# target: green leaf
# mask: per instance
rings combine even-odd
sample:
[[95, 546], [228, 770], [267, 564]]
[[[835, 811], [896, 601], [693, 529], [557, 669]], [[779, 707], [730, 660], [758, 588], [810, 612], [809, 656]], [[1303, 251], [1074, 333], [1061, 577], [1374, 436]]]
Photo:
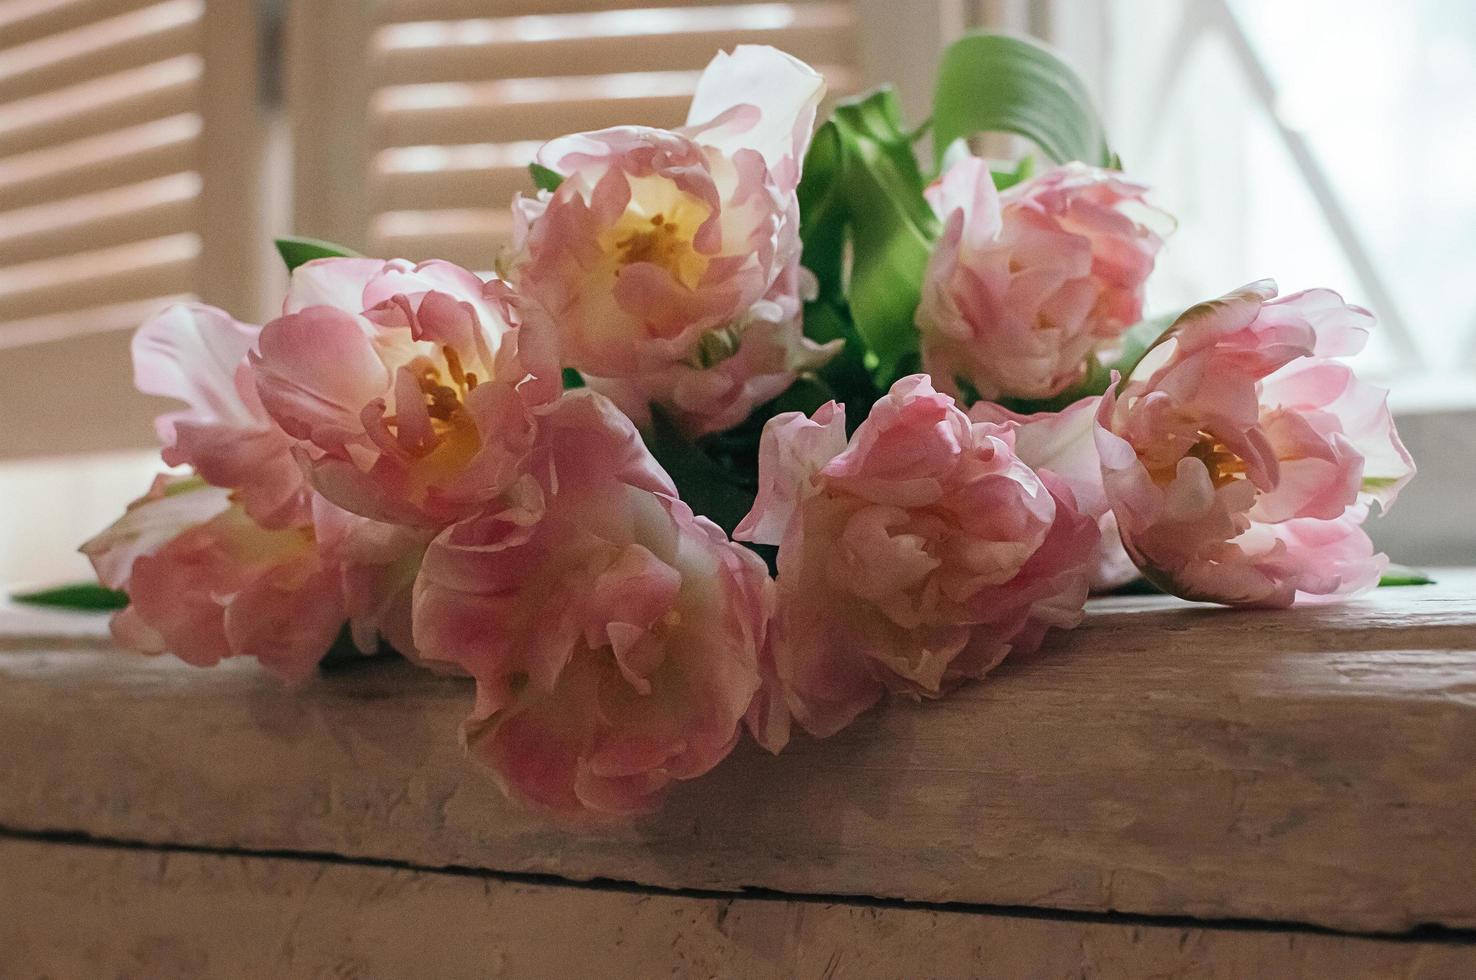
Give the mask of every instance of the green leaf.
[[963, 37], [948, 48], [941, 61], [934, 98], [933, 131], [938, 160], [954, 140], [990, 131], [1018, 134], [1034, 142], [1048, 158], [1059, 164], [1074, 160], [1114, 168], [1119, 163], [1107, 144], [1103, 129], [1084, 83], [1066, 63], [1036, 42], [1001, 35], [975, 34]]
[[877, 361], [876, 384], [884, 390], [894, 379], [898, 365], [918, 349], [918, 337], [914, 322], [924, 270], [940, 230], [939, 223], [923, 195], [925, 185], [893, 90], [885, 87], [860, 100], [839, 105], [833, 117], [842, 150], [838, 189], [844, 200], [852, 248], [848, 304], [856, 332]]
[[1424, 572], [1410, 567], [1391, 564], [1380, 579], [1379, 587], [1402, 587], [1428, 585], [1435, 584], [1435, 580]]
[[[829, 120], [817, 130], [805, 159], [803, 175], [797, 191], [801, 217], [802, 264], [816, 276], [818, 284], [818, 299], [822, 302], [844, 304], [844, 248], [849, 217], [842, 182], [845, 150], [840, 131], [835, 122]], [[806, 333], [811, 336], [807, 322]]]
[[99, 611], [110, 611], [127, 607], [129, 599], [125, 593], [112, 590], [95, 583], [76, 583], [33, 592], [12, 594], [11, 598], [15, 602], [34, 605], [78, 610]]
[[564, 389], [568, 390], [572, 390], [585, 387], [584, 379], [578, 370], [571, 367], [566, 367], [562, 369], [562, 381]]
[[533, 182], [539, 190], [553, 192], [558, 188], [564, 179], [563, 175], [549, 168], [537, 163], [529, 163], [528, 168]]
[[356, 257], [359, 253], [340, 245], [317, 239], [305, 237], [290, 236], [275, 239], [275, 245], [289, 272], [306, 263], [315, 259], [334, 257]]
[[1025, 156], [1020, 159], [1012, 171], [991, 170], [991, 176], [997, 190], [1001, 191], [1029, 179], [1033, 175], [1035, 167], [1034, 156]]
[[1117, 358], [1107, 366], [1107, 372], [1116, 371], [1126, 380], [1149, 350], [1163, 337], [1179, 318], [1179, 313], [1154, 316], [1143, 320], [1128, 329], [1122, 336], [1122, 348]]
[[689, 441], [661, 411], [652, 406], [652, 423], [642, 435], [652, 454], [671, 477], [684, 501], [698, 514], [706, 517], [721, 527], [729, 535], [752, 507], [755, 497], [754, 489], [744, 486], [739, 475], [708, 455], [701, 447]]

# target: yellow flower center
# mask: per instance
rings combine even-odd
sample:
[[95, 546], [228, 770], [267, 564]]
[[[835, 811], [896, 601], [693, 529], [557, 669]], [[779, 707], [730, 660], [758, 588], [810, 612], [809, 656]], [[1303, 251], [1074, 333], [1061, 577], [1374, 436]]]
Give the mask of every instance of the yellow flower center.
[[601, 247], [614, 262], [616, 276], [626, 266], [637, 263], [649, 263], [663, 268], [687, 289], [695, 289], [707, 269], [708, 259], [693, 247], [694, 237], [711, 212], [707, 204], [677, 189], [668, 181], [658, 178], [643, 178], [632, 182], [632, 201], [618, 221], [602, 235]]
[[[1197, 458], [1205, 466], [1215, 490], [1234, 482], [1246, 478], [1247, 467], [1245, 461], [1215, 436], [1201, 430], [1196, 440], [1182, 456]], [[1148, 465], [1151, 478], [1161, 486], [1172, 482], [1177, 472], [1177, 460]]]
[[1200, 431], [1200, 437], [1190, 449], [1188, 454], [1200, 460], [1205, 466], [1216, 489], [1246, 477], [1246, 462], [1213, 435]]
[[426, 360], [420, 366], [418, 381], [426, 403], [427, 412], [438, 435], [443, 434], [453, 423], [457, 414], [464, 411], [463, 399], [480, 382], [475, 373], [465, 372], [455, 349], [449, 346], [443, 346], [442, 351], [451, 385], [445, 384], [440, 370], [433, 362]]

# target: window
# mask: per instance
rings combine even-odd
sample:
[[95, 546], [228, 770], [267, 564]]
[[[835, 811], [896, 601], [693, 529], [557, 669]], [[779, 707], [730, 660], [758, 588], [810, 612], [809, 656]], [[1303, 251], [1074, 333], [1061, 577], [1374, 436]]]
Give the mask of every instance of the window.
[[1308, 0], [1294, 4], [1265, 0], [1114, 0], [1105, 6], [1103, 91], [1109, 130], [1129, 167], [1152, 182], [1181, 225], [1160, 269], [1160, 302], [1169, 306], [1216, 294], [1240, 282], [1275, 274], [1285, 291], [1326, 283], [1377, 313], [1381, 325], [1362, 367], [1394, 383], [1401, 404], [1476, 397], [1476, 296], [1464, 271], [1476, 264], [1476, 194], [1462, 164], [1476, 152], [1476, 118], [1469, 109], [1476, 86], [1476, 8], [1462, 0], [1419, 0], [1395, 4], [1372, 0]]
[[0, 0], [0, 420], [0, 495], [7, 512], [0, 524], [0, 580], [73, 577], [86, 568], [70, 551], [85, 533], [104, 524], [148, 483], [156, 402], [132, 391], [127, 355], [130, 330], [170, 299], [199, 295], [248, 315], [260, 314], [261, 276], [269, 247], [261, 230], [254, 8], [250, 4], [209, 4], [198, 0]]
[[1468, 270], [1476, 266], [1476, 188], [1468, 175], [1476, 144], [1476, 8], [1464, 0], [1298, 0], [1037, 0], [1008, 10], [1007, 26], [1031, 31], [1061, 46], [1100, 95], [1109, 132], [1128, 169], [1154, 185], [1161, 203], [1181, 220], [1155, 273], [1153, 305], [1166, 309], [1211, 297], [1250, 280], [1274, 275], [1284, 292], [1325, 284], [1372, 310], [1381, 322], [1359, 368], [1390, 388], [1402, 435], [1421, 470], [1393, 512], [1368, 528], [1377, 543], [1403, 561], [1466, 565], [1476, 561], [1476, 503], [1464, 489], [1476, 481], [1476, 289]]

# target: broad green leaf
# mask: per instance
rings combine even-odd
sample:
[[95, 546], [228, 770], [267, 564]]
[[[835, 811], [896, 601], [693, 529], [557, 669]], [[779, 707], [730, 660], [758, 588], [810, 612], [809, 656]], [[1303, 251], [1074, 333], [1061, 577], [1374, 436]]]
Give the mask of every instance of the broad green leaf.
[[533, 182], [538, 189], [551, 192], [557, 190], [564, 178], [561, 174], [549, 168], [537, 163], [530, 163], [528, 167]]
[[[801, 217], [802, 263], [818, 279], [818, 300], [844, 304], [844, 289], [843, 273], [844, 249], [848, 218], [842, 187], [844, 148], [838, 126], [832, 121], [824, 124], [816, 132], [805, 160], [803, 175], [797, 191]], [[806, 334], [810, 334], [807, 317]]]
[[862, 98], [841, 104], [813, 140], [799, 191], [802, 221], [803, 262], [819, 281], [818, 298], [805, 309], [805, 334], [820, 343], [840, 339], [846, 343], [841, 353], [819, 375], [858, 418], [905, 366], [915, 362], [918, 342], [914, 320], [923, 274], [939, 232], [939, 223], [923, 195], [925, 182], [912, 146], [915, 134], [905, 129], [894, 91], [886, 87]]
[[1023, 156], [1016, 164], [1015, 169], [1006, 171], [991, 170], [991, 176], [997, 190], [1004, 190], [1028, 179], [1033, 175], [1035, 167], [1034, 156]]
[[585, 387], [585, 383], [583, 377], [577, 369], [570, 367], [566, 367], [562, 369], [562, 379], [563, 387], [567, 390], [571, 390]]
[[1178, 319], [1179, 313], [1157, 315], [1143, 320], [1128, 329], [1122, 336], [1122, 347], [1116, 359], [1106, 367], [1108, 372], [1117, 371], [1123, 379], [1128, 378], [1146, 354], [1168, 331]]
[[856, 331], [878, 362], [876, 381], [883, 389], [890, 384], [900, 363], [917, 350], [918, 338], [914, 320], [924, 271], [939, 232], [938, 221], [923, 196], [924, 181], [902, 122], [894, 91], [884, 88], [860, 100], [838, 106], [833, 117], [843, 150], [839, 189], [844, 198], [853, 253], [849, 284], [849, 309]]
[[806, 305], [804, 319], [806, 335], [820, 343], [841, 339], [846, 341], [838, 354], [817, 373], [828, 387], [836, 400], [848, 406], [848, 423], [857, 424], [881, 394], [873, 376], [873, 366], [868, 365], [868, 352], [856, 331], [845, 301], [829, 302], [823, 299]]
[[350, 249], [330, 242], [306, 237], [289, 236], [275, 239], [275, 245], [289, 272], [306, 263], [315, 259], [333, 257], [354, 257], [360, 254]]
[[755, 498], [755, 491], [739, 483], [740, 477], [707, 454], [702, 448], [688, 440], [663, 413], [652, 407], [652, 423], [643, 433], [643, 438], [652, 454], [672, 478], [682, 499], [698, 514], [706, 517], [730, 534], [751, 508]]
[[862, 362], [866, 349], [855, 327], [845, 295], [844, 264], [849, 218], [843, 187], [844, 146], [839, 128], [833, 120], [818, 128], [806, 158], [803, 176], [797, 192], [801, 211], [802, 264], [818, 279], [817, 298], [804, 307], [804, 333], [818, 343], [843, 340], [842, 350], [819, 372], [842, 402], [863, 401], [869, 405], [876, 395], [874, 381]]
[[1405, 566], [1391, 564], [1385, 571], [1379, 582], [1379, 587], [1399, 587], [1429, 585], [1435, 584], [1435, 580], [1423, 571]]
[[97, 583], [76, 583], [48, 589], [11, 595], [11, 599], [17, 603], [87, 611], [107, 611], [120, 609], [128, 605], [128, 596], [124, 593], [108, 589]]
[[1084, 83], [1066, 63], [1037, 43], [1019, 38], [988, 34], [972, 34], [953, 43], [942, 56], [934, 97], [933, 132], [938, 161], [952, 141], [985, 132], [1013, 133], [1033, 141], [1051, 161], [1062, 163], [1075, 160], [1112, 168], [1119, 163], [1108, 147], [1103, 130]]

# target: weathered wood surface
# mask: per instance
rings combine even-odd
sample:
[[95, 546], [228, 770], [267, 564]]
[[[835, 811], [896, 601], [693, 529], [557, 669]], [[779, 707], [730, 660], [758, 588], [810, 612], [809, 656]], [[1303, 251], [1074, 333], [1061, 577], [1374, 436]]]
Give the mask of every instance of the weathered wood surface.
[[575, 977], [916, 978], [941, 977], [1361, 977], [1448, 978], [1476, 974], [1476, 947], [1440, 942], [1396, 941], [1303, 932], [1083, 920], [834, 902], [700, 896], [584, 888], [315, 860], [135, 850], [0, 840], [0, 864], [13, 871], [12, 886], [0, 889], [0, 969], [6, 976], [191, 978], [298, 977], [571, 978]]
[[746, 744], [711, 776], [679, 789], [662, 815], [628, 828], [571, 835], [505, 803], [491, 783], [462, 759], [454, 730], [472, 700], [469, 685], [397, 664], [364, 666], [288, 692], [246, 663], [209, 672], [14, 632], [0, 651], [0, 826], [26, 831], [67, 830], [118, 840], [309, 852], [704, 889], [758, 886], [801, 895], [863, 895], [940, 902], [1303, 922], [1361, 931], [1397, 931], [1428, 923], [1476, 928], [1476, 578], [1449, 574], [1438, 587], [1388, 590], [1343, 607], [1236, 613], [1141, 597], [1095, 602], [1087, 625], [939, 704], [890, 704], [827, 742], [801, 740], [776, 759]]

